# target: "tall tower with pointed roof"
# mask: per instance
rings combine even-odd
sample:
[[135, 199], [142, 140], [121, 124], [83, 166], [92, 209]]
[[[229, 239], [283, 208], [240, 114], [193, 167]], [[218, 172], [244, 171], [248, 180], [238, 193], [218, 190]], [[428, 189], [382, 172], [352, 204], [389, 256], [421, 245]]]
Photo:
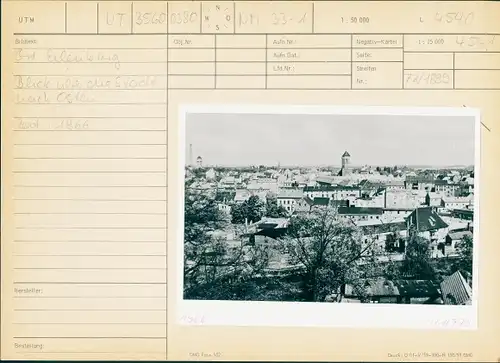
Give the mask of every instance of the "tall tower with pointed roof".
[[341, 162], [342, 168], [339, 174], [342, 176], [345, 176], [351, 174], [350, 161], [350, 154], [346, 151], [342, 154], [341, 158]]

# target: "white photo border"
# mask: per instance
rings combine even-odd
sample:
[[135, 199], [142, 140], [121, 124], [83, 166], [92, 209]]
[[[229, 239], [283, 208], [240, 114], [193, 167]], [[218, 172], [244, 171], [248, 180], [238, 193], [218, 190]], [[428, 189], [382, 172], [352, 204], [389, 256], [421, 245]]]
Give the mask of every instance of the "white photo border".
[[[186, 325], [243, 326], [362, 328], [413, 329], [458, 329], [473, 330], [477, 329], [478, 281], [480, 221], [480, 210], [481, 133], [481, 114], [479, 109], [464, 107], [406, 107], [372, 106], [279, 105], [236, 104], [188, 104], [179, 106], [178, 145], [177, 152], [168, 154], [177, 158], [179, 170], [175, 171], [179, 190], [179, 201], [168, 206], [177, 216], [179, 225], [175, 226], [177, 252], [176, 261], [178, 291], [176, 298], [175, 324]], [[472, 304], [464, 306], [437, 305], [320, 303], [310, 302], [278, 302], [183, 300], [184, 224], [184, 199], [185, 157], [185, 127], [187, 114], [205, 114], [249, 114], [376, 115], [474, 117], [475, 123], [474, 191], [473, 278], [473, 291]]]

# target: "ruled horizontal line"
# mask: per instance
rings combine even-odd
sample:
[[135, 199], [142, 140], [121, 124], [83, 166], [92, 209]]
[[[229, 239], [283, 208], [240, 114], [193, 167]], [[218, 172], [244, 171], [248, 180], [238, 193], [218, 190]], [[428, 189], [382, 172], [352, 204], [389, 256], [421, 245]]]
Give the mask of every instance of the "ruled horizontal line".
[[138, 212], [15, 212], [14, 215], [118, 215], [116, 216], [123, 215], [167, 215], [167, 212], [160, 213]]
[[[281, 64], [291, 64], [298, 65], [308, 63], [315, 63], [330, 64], [347, 63], [345, 64], [358, 63], [362, 64], [369, 63], [403, 63], [403, 60], [365, 60], [361, 61], [339, 60], [323, 60], [319, 59], [311, 60], [296, 60], [292, 61], [274, 60], [269, 59], [266, 61], [217, 61], [217, 63], [234, 63], [243, 64], [247, 63], [258, 64], [265, 64], [269, 65], [274, 64], [278, 65]], [[274, 73], [267, 71], [269, 72], [254, 74], [257, 76], [286, 76], [293, 75], [293, 73], [288, 73], [284, 74], [280, 73]], [[212, 74], [205, 74], [207, 75], [220, 77], [223, 76], [244, 76], [246, 75], [251, 76], [252, 74], [239, 73], [229, 74], [214, 73]], [[169, 73], [168, 76], [182, 76], [199, 75], [197, 74], [187, 74]], [[208, 62], [202, 61], [183, 61], [182, 63], [206, 63]], [[330, 75], [327, 73], [318, 73], [313, 75]], [[308, 73], [302, 74], [294, 73], [300, 75], [311, 75]]]
[[166, 171], [142, 171], [138, 170], [134, 171], [97, 171], [93, 170], [73, 171], [68, 171], [46, 170], [25, 170], [21, 171], [19, 170], [15, 170], [11, 172], [14, 174], [23, 174], [27, 173], [32, 174], [166, 174]]
[[157, 144], [159, 143], [136, 143], [138, 144], [130, 143], [97, 143], [93, 144], [89, 143], [58, 143], [60, 144], [54, 143], [14, 143], [15, 146], [136, 146], [134, 145], [143, 146], [167, 146], [166, 143]]
[[160, 267], [156, 268], [152, 267], [110, 267], [104, 268], [106, 267], [13, 267], [13, 270], [100, 270], [98, 271], [105, 270], [166, 270], [166, 267]]
[[63, 65], [72, 64], [107, 64], [111, 65], [122, 64], [161, 64], [169, 62], [165, 60], [163, 61], [80, 61], [76, 62], [70, 61], [67, 62], [63, 61], [52, 62], [48, 61], [16, 61], [12, 63], [19, 64], [59, 64]]
[[[401, 0], [365, 0], [363, 1], [372, 2], [397, 2]], [[345, 0], [316, 0], [316, 2], [341, 2], [345, 3]], [[166, 0], [150, 0], [153, 2], [163, 2]], [[122, 1], [124, 0], [106, 0], [110, 2], [115, 2]], [[284, 2], [289, 1], [291, 0], [274, 0], [277, 2]], [[256, 3], [268, 1], [266, 0], [255, 0]], [[71, 0], [74, 2], [82, 1], [84, 2], [89, 0]], [[38, 2], [42, 2], [45, 0], [33, 0], [34, 3]], [[214, 2], [219, 0], [205, 0], [208, 2]], [[174, 34], [172, 33], [160, 33], [165, 35], [170, 34]], [[20, 2], [23, 0], [15, 0], [13, 2]], [[194, 2], [194, 0], [189, 0], [186, 2]], [[61, 35], [67, 34], [65, 33], [57, 33]], [[134, 34], [127, 33], [127, 35], [132, 35]], [[41, 35], [42, 35], [46, 33], [41, 33]], [[96, 35], [96, 33], [92, 33], [92, 34]], [[206, 33], [202, 33], [200, 34], [204, 34]], [[247, 33], [243, 33], [241, 34], [245, 34]]]
[[[81, 50], [79, 51], [92, 50], [104, 51], [111, 50], [133, 50], [138, 51], [143, 50], [147, 51], [152, 50], [162, 50], [166, 51], [171, 50], [189, 50], [193, 49], [210, 50], [267, 50], [301, 50], [342, 49], [346, 50], [357, 49], [403, 49], [403, 45], [392, 47], [381, 47], [373, 46], [375, 47], [355, 46], [354, 47], [348, 46], [344, 47], [340, 46], [316, 46], [318, 47], [311, 46], [289, 47], [276, 47], [265, 43], [260, 46], [250, 47], [243, 47], [233, 46], [229, 47], [211, 46], [198, 46], [194, 45], [190, 46], [173, 46], [153, 48], [138, 48], [116, 47], [80, 47], [82, 48], [74, 47], [60, 47], [56, 48], [34, 47], [13, 47], [12, 50]], [[350, 34], [344, 34], [349, 42]], [[219, 34], [216, 36], [228, 36], [224, 34]], [[62, 62], [45, 62], [48, 63], [64, 63]], [[265, 39], [266, 34], [262, 34], [262, 38]], [[116, 63], [112, 61], [104, 62], [105, 63]], [[170, 62], [179, 62], [177, 61], [173, 61], [167, 60]], [[35, 63], [33, 62], [27, 61], [26, 63]], [[203, 36], [203, 34], [198, 34], [198, 36]], [[76, 62], [68, 62], [72, 64]]]
[[170, 47], [150, 47], [146, 48], [128, 47], [14, 47], [11, 49], [16, 50], [58, 50], [58, 49], [63, 50], [119, 50], [166, 50]]
[[[295, 71], [292, 73], [273, 73], [273, 71], [264, 72], [266, 71], [258, 73], [233, 73], [229, 74], [211, 73], [184, 73], [168, 74], [169, 77], [215, 77], [219, 78], [230, 77], [242, 77], [246, 78], [253, 77], [278, 77], [282, 78], [286, 77], [309, 76], [339, 76], [337, 77], [351, 76], [351, 73], [305, 73]], [[320, 63], [324, 64], [339, 63], [399, 63], [403, 65], [404, 61], [373, 60], [369, 61], [358, 62], [342, 61], [306, 61], [284, 62], [282, 63], [294, 63], [294, 65], [298, 65], [301, 63]], [[493, 71], [500, 70], [500, 68], [459, 68], [449, 69], [441, 68], [437, 69], [431, 68], [405, 68], [404, 71], [410, 70], [431, 71], [435, 70], [442, 71]], [[95, 91], [105, 91], [109, 92], [120, 91], [130, 91], [134, 92], [141, 91], [162, 91], [167, 92], [166, 86], [165, 88], [143, 89], [119, 89], [115, 88], [101, 89], [96, 89], [76, 88], [73, 90], [94, 92]], [[66, 89], [48, 88], [40, 88], [36, 89], [30, 88], [13, 88], [17, 90], [50, 91], [63, 91]], [[246, 63], [265, 63], [263, 62], [243, 62]], [[131, 104], [129, 103], [112, 103], [115, 104]], [[184, 62], [182, 63], [193, 63], [194, 61]], [[49, 103], [52, 104], [66, 104], [64, 103]], [[168, 89], [177, 89], [174, 87], [169, 87]], [[142, 104], [154, 104], [152, 103], [139, 103]], [[269, 65], [274, 61], [268, 61]], [[36, 103], [39, 104], [50, 104], [48, 103]], [[221, 88], [217, 87], [217, 89], [224, 89], [226, 88]], [[95, 104], [104, 104], [102, 103], [92, 103]], [[34, 103], [25, 103], [29, 105]], [[162, 103], [153, 103], [156, 104], [164, 104]]]
[[56, 298], [110, 298], [114, 299], [127, 298], [148, 299], [152, 298], [159, 299], [163, 299], [167, 297], [166, 295], [162, 296], [13, 296], [13, 298], [28, 299], [35, 299]]
[[166, 257], [166, 254], [146, 254], [148, 255], [140, 254], [13, 254], [14, 257], [125, 257]]
[[14, 157], [13, 160], [167, 160], [167, 157]]
[[15, 336], [12, 338], [17, 339], [83, 339], [81, 340], [90, 339], [166, 339], [166, 336], [161, 337], [155, 336], [150, 337], [146, 336], [111, 336], [109, 337], [101, 336], [83, 337], [73, 336]]
[[69, 132], [73, 133], [78, 132], [78, 133], [87, 132], [161, 132], [163, 133], [167, 131], [166, 129], [109, 129], [91, 129], [93, 130], [85, 129], [63, 129], [65, 130], [59, 129], [12, 129], [12, 131], [19, 132], [17, 131], [28, 132], [51, 132], [49, 133], [58, 132]]
[[[282, 73], [263, 72], [259, 73], [235, 73], [227, 74], [205, 73], [189, 73], [169, 74], [169, 77], [175, 76], [178, 77], [215, 77], [219, 78], [228, 77], [281, 77], [306, 76], [350, 76], [352, 73], [303, 73], [299, 72], [289, 73]], [[166, 87], [162, 89], [117, 89], [113, 88], [109, 89], [94, 89], [76, 88], [72, 91], [87, 91], [91, 92], [96, 91], [105, 91], [109, 92], [118, 91], [161, 91], [167, 91]], [[65, 89], [41, 88], [36, 89], [30, 88], [14, 88], [17, 90], [49, 91], [61, 91]], [[362, 63], [404, 63], [401, 61], [370, 61]], [[352, 63], [350, 62], [318, 61], [313, 63]], [[103, 104], [94, 102], [93, 104]], [[50, 103], [53, 104], [61, 104], [59, 103]], [[299, 63], [298, 61], [293, 63]], [[91, 104], [90, 102], [86, 104]]]
[[20, 201], [69, 201], [76, 202], [80, 201], [87, 202], [87, 201], [94, 202], [151, 202], [167, 202], [166, 199], [134, 199], [94, 199], [74, 198], [13, 198], [13, 200]]
[[[17, 184], [13, 187], [24, 187], [45, 188], [45, 187], [52, 188], [95, 188], [166, 188], [168, 185], [23, 185]], [[46, 198], [42, 199], [20, 198], [12, 198], [19, 200], [51, 200], [50, 198], [46, 199]], [[74, 200], [71, 198], [68, 199], [64, 198], [52, 199], [55, 200]], [[132, 199], [116, 199], [117, 201], [124, 200], [134, 200]], [[96, 199], [99, 200], [106, 200], [104, 199]], [[154, 200], [163, 201], [156, 199]]]
[[[459, 53], [464, 54], [462, 53], [478, 54], [476, 53], [485, 54], [495, 54], [500, 53], [500, 50], [494, 50], [480, 49], [474, 50], [470, 49], [472, 50], [448, 50], [450, 51], [444, 50], [405, 50], [404, 53], [422, 53], [426, 54], [439, 53]], [[490, 34], [493, 35], [495, 34]]]
[[166, 322], [110, 322], [14, 322], [13, 325], [166, 325]]
[[328, 33], [314, 32], [282, 32], [274, 33], [252, 32], [241, 32], [224, 34], [211, 32], [184, 32], [176, 33], [172, 32], [150, 33], [94, 33], [96, 32], [88, 33], [59, 33], [46, 32], [42, 33], [12, 33], [15, 35], [39, 35], [72, 36], [82, 36], [86, 35], [111, 36], [119, 35], [126, 36], [131, 36], [173, 35], [195, 35], [199, 36], [208, 35], [218, 36], [222, 35], [231, 36], [241, 36], [250, 35], [254, 36], [265, 35], [272, 36], [295, 35], [309, 36], [320, 35], [344, 35], [346, 36], [355, 35], [353, 36], [362, 35], [372, 36], [377, 35], [390, 35], [411, 36], [415, 35], [430, 36], [444, 36], [453, 35], [466, 36], [471, 35], [475, 36], [480, 35], [500, 35], [500, 33], [495, 33], [475, 32], [471, 33], [463, 32], [450, 32], [438, 33], [432, 32], [428, 33], [414, 32], [373, 32], [369, 33], [363, 32], [356, 32], [342, 33], [334, 32]]
[[[302, 91], [336, 91], [334, 90], [343, 91], [347, 90], [356, 91], [393, 91], [397, 90], [414, 91], [495, 91], [500, 90], [500, 88], [423, 88], [401, 87], [379, 87], [351, 88], [351, 86], [345, 87], [324, 87], [320, 88], [308, 87], [289, 87], [285, 88], [273, 87], [254, 87], [250, 88], [242, 87], [216, 87], [211, 86], [209, 87], [168, 87], [169, 90], [183, 91], [204, 90], [215, 90], [238, 91], [250, 92], [249, 91], [259, 92], [263, 90], [286, 91], [295, 91], [293, 92]], [[92, 106], [92, 104], [81, 104], [79, 105]], [[156, 145], [154, 144], [144, 144], [147, 145]], [[23, 146], [28, 144], [19, 144]], [[124, 106], [128, 104], [120, 104]], [[112, 144], [116, 146], [120, 144]], [[139, 144], [131, 144], [135, 146]], [[103, 105], [101, 104], [93, 104], [96, 105]], [[166, 106], [166, 103], [162, 104]], [[46, 145], [45, 143], [40, 145]], [[83, 145], [89, 145], [88, 143]], [[158, 145], [164, 145], [163, 143]]]
[[14, 281], [13, 284], [36, 284], [59, 285], [166, 285], [166, 282], [68, 282], [46, 281]]
[[[351, 51], [374, 50], [399, 50], [403, 53], [421, 53], [425, 54], [434, 53], [455, 53], [490, 54], [500, 53], [500, 50], [489, 50], [486, 48], [467, 48], [470, 50], [435, 50], [431, 49], [409, 50], [405, 50], [403, 46], [386, 47], [370, 46], [352, 46], [347, 47], [337, 46], [327, 46], [279, 47], [272, 47], [264, 45], [257, 47], [220, 47], [196, 46], [180, 47], [158, 48], [65, 48], [38, 48], [34, 47], [18, 48], [11, 48], [14, 50], [44, 50], [51, 49], [78, 50], [82, 51], [89, 50], [109, 51], [118, 50], [151, 51], [149, 50], [177, 51], [204, 50], [217, 52], [218, 51], [231, 51], [260, 50], [266, 52], [295, 51], [312, 50], [310, 51], [333, 50], [347, 50]], [[49, 61], [16, 61], [13, 63], [24, 64], [107, 64], [114, 65], [118, 64], [151, 63], [157, 64], [170, 63], [198, 62], [211, 63], [240, 63], [253, 62], [266, 63], [266, 59], [260, 60], [218, 60], [214, 59], [206, 60], [173, 60], [167, 59], [160, 61], [81, 61], [77, 62], [69, 61], [68, 62], [60, 61], [53, 62]], [[310, 61], [296, 60], [268, 59], [268, 62], [308, 62]], [[374, 60], [357, 59], [352, 62], [369, 62]], [[347, 38], [350, 35], [346, 34]]]
[[41, 77], [48, 77], [46, 76], [55, 77], [63, 77], [67, 78], [72, 77], [93, 77], [91, 78], [99, 77], [118, 77], [116, 76], [125, 77], [144, 77], [148, 76], [155, 77], [168, 77], [168, 74], [164, 73], [153, 74], [147, 73], [149, 74], [124, 74], [120, 73], [119, 75], [115, 74], [76, 74], [72, 73], [64, 74], [50, 74], [44, 73], [46, 74], [13, 74], [14, 77], [26, 76]]
[[500, 88], [434, 88], [412, 88], [404, 87], [406, 88], [399, 87], [389, 88], [391, 87], [379, 88], [374, 87], [372, 88], [367, 87], [365, 88], [353, 88], [349, 87], [317, 88], [310, 87], [306, 88], [298, 87], [281, 88], [267, 87], [268, 88], [263, 87], [247, 88], [243, 87], [225, 88], [203, 87], [169, 88], [169, 90], [183, 91], [204, 90], [224, 90], [243, 91], [247, 92], [251, 91], [258, 92], [265, 90], [282, 91], [291, 91], [295, 92], [300, 91], [347, 91], [345, 90], [354, 91], [398, 91], [402, 90], [409, 91], [498, 91]]
[[121, 240], [66, 240], [62, 241], [46, 240], [15, 240], [12, 242], [19, 243], [121, 243], [119, 244], [126, 243], [167, 243], [167, 241], [140, 240], [133, 240], [129, 241]]
[[[70, 355], [77, 354], [127, 354], [127, 356], [133, 355], [148, 354], [148, 355], [155, 354], [162, 354], [162, 355], [166, 354], [166, 351], [157, 352], [147, 351], [149, 352], [127, 351], [111, 351], [113, 352], [107, 351], [26, 351], [16, 351], [16, 353], [29, 354], [72, 354]], [[389, 0], [387, 1], [393, 1]], [[367, 0], [370, 1], [372, 0]]]
[[166, 309], [122, 309], [118, 308], [112, 309], [29, 309], [25, 309], [21, 308], [23, 309], [12, 309], [15, 311], [166, 311]]
[[132, 227], [104, 227], [90, 226], [85, 227], [15, 227], [15, 229], [28, 230], [85, 230], [89, 230], [87, 229], [94, 230], [166, 230], [167, 227], [142, 227], [138, 226]]
[[33, 103], [29, 102], [15, 102], [16, 105], [29, 105], [33, 106], [37, 105], [38, 106], [47, 105], [70, 106], [89, 106], [91, 107], [97, 105], [115, 106], [118, 105], [166, 105], [166, 102], [101, 102], [73, 103], [69, 103], [45, 102]]
[[[98, 88], [94, 89], [90, 88], [73, 88], [72, 91], [87, 91], [91, 92], [98, 91], [135, 91], [133, 92], [140, 91], [167, 91], [166, 87], [161, 87], [163, 88], [146, 88], [134, 89], [112, 88]], [[12, 89], [19, 90], [23, 90], [44, 91], [42, 90], [51, 91], [67, 91], [67, 89], [65, 88], [39, 88], [19, 87], [15, 87]], [[49, 78], [52, 75], [48, 75]], [[72, 76], [67, 76], [70, 77]]]
[[62, 116], [13, 116], [14, 119], [104, 119], [108, 120], [113, 119], [136, 119], [140, 120], [145, 119], [160, 119], [164, 121], [166, 116], [143, 116], [139, 117], [135, 116], [122, 116], [118, 117], [114, 116], [69, 116], [66, 117]]

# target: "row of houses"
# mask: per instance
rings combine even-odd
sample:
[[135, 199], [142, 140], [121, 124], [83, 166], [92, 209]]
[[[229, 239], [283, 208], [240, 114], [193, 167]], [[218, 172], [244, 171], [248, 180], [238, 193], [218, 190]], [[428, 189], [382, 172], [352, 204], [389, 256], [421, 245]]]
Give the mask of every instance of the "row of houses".
[[[467, 235], [472, 238], [474, 229], [471, 221], [466, 220], [462, 221], [440, 216], [435, 207], [420, 207], [410, 211], [407, 215], [384, 221], [382, 209], [378, 210], [377, 219], [353, 219], [345, 212], [350, 207], [338, 207], [338, 213], [337, 218], [345, 223], [360, 227], [364, 232], [365, 243], [372, 243], [375, 251], [384, 255], [388, 253], [401, 254], [405, 252], [405, 242], [410, 233], [416, 233], [430, 242], [432, 258], [453, 257], [458, 255], [457, 244]], [[265, 244], [265, 237], [276, 238], [286, 233], [290, 218], [265, 218], [247, 227], [248, 232]], [[364, 212], [355, 207], [360, 214]]]
[[474, 202], [474, 194], [462, 197], [449, 197], [443, 194], [434, 192], [396, 191], [377, 186], [371, 189], [364, 189], [358, 186], [317, 186], [300, 189], [296, 188], [282, 189], [277, 193], [277, 201], [279, 205], [286, 209], [289, 213], [293, 213], [305, 206], [303, 200], [310, 200], [314, 204], [319, 203], [323, 204], [328, 199], [330, 203], [345, 204], [349, 207], [371, 208], [375, 211], [380, 208], [387, 209], [391, 209], [412, 210], [417, 207], [423, 205], [439, 207], [444, 210], [463, 209], [472, 209]]
[[[372, 303], [427, 304], [470, 305], [472, 300], [471, 276], [464, 276], [461, 272], [457, 271], [451, 275], [446, 277], [440, 282], [428, 280], [406, 280], [402, 279], [392, 280], [383, 277], [366, 279], [361, 280], [362, 294], [357, 286], [346, 284], [328, 298], [332, 302], [354, 303], [367, 302]], [[427, 234], [428, 238], [432, 239], [436, 232], [447, 229], [447, 224], [434, 212], [432, 207], [425, 207], [413, 212], [405, 222], [375, 225], [371, 224], [360, 224], [376, 235], [389, 237], [394, 235], [394, 231], [400, 231], [403, 235], [410, 227], [414, 227], [419, 233]], [[249, 226], [252, 243], [268, 243], [285, 234], [289, 224], [289, 218], [267, 218]], [[282, 276], [299, 271], [303, 266], [290, 264], [286, 256], [280, 255], [270, 265], [267, 272], [274, 276]], [[472, 232], [468, 230], [449, 232], [446, 236], [446, 244], [450, 245], [457, 242], [467, 235], [472, 237]], [[380, 255], [381, 262], [402, 260], [404, 254], [394, 255]], [[398, 252], [404, 252], [404, 246]]]
[[349, 303], [358, 303], [362, 302], [377, 303], [418, 304], [447, 305], [471, 305], [473, 292], [472, 289], [472, 280], [470, 276], [465, 277], [459, 270], [446, 277], [439, 283], [429, 280], [390, 280], [385, 278], [367, 279], [361, 281], [361, 287], [354, 286], [351, 284], [342, 285], [338, 293], [330, 297], [330, 301]]

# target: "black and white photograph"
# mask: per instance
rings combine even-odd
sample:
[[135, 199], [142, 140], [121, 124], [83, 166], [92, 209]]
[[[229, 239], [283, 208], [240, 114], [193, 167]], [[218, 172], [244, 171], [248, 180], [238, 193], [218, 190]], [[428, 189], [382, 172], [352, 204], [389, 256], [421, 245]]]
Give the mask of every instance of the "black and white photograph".
[[287, 112], [285, 106], [282, 112], [187, 112], [184, 119], [183, 236], [183, 300], [351, 304], [472, 305], [476, 278], [478, 183], [478, 120], [471, 115], [366, 112], [328, 113]]

